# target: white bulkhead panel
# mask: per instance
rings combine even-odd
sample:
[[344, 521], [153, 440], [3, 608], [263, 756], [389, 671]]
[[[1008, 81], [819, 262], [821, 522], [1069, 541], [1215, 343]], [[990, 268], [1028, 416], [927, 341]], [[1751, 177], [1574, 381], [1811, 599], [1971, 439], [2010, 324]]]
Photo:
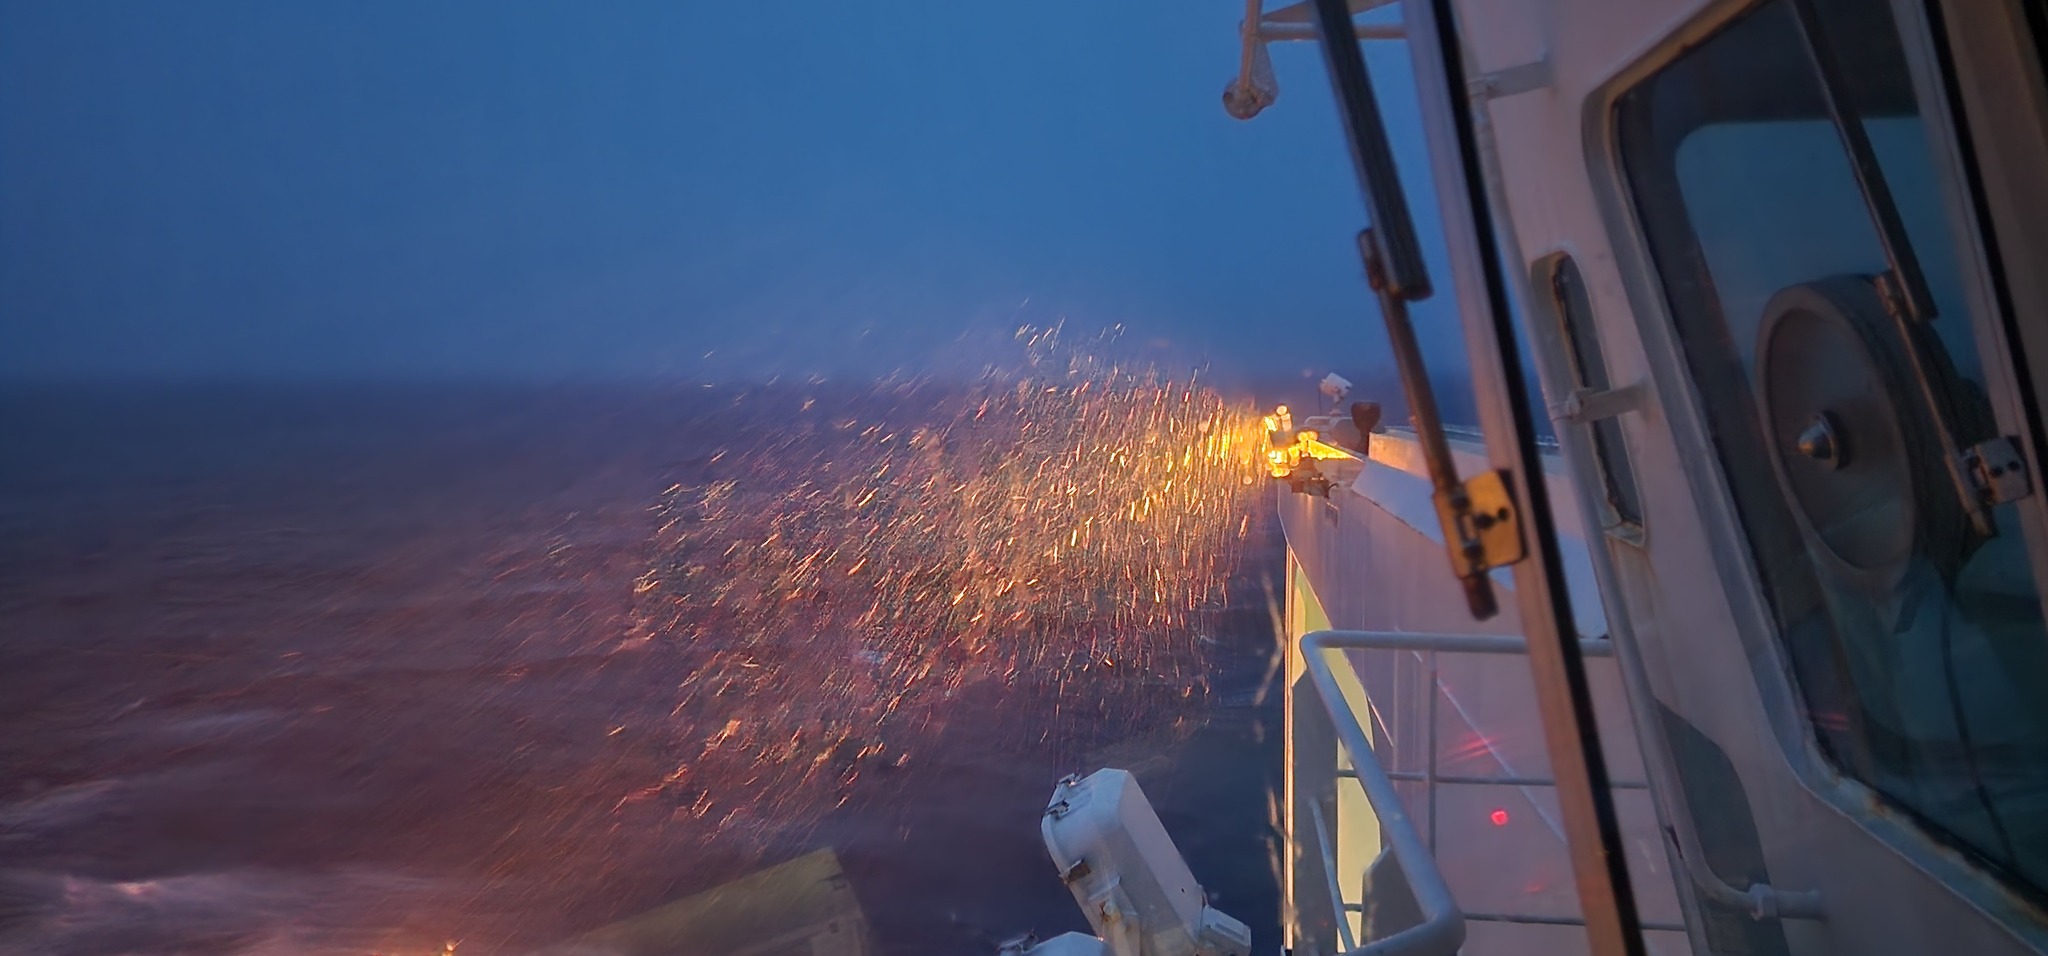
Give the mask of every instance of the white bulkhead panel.
[[[1783, 891], [1818, 891], [1824, 919], [1761, 919], [1710, 905], [1694, 935], [1704, 951], [1804, 954], [1919, 952], [2020, 953], [2042, 951], [2043, 911], [1967, 846], [1971, 834], [1945, 840], [1913, 820], [1935, 801], [1906, 808], [1846, 774], [1824, 748], [1752, 557], [1715, 438], [1715, 424], [1695, 383], [1620, 162], [1613, 120], [1616, 99], [1756, 5], [1673, 0], [1456, 0], [1471, 75], [1500, 74], [1547, 62], [1548, 85], [1476, 101], [1495, 144], [1496, 218], [1511, 231], [1509, 270], [1531, 284], [1519, 290], [1524, 322], [1553, 354], [1560, 348], [1534, 272], [1547, 257], [1568, 256], [1578, 271], [1612, 386], [1641, 386], [1642, 397], [1618, 422], [1640, 494], [1640, 519], [1623, 533], [1588, 529], [1613, 561], [1609, 617], [1624, 613], [1657, 700], [1633, 702], [1644, 734], [1661, 730], [1683, 785], [1661, 780], [1679, 826], [1691, 826], [1720, 877], [1740, 888], [1762, 880]], [[1570, 388], [1546, 365], [1546, 394], [1555, 403]], [[1967, 337], [1967, 316], [1956, 315], [1942, 335]], [[1866, 123], [1884, 149], [1889, 119]], [[1714, 155], [1703, 146], [1687, 155], [1704, 163]], [[1966, 284], [1974, 264], [1966, 260], [1955, 271]], [[1996, 547], [2017, 547], [2018, 534], [2009, 532]]]

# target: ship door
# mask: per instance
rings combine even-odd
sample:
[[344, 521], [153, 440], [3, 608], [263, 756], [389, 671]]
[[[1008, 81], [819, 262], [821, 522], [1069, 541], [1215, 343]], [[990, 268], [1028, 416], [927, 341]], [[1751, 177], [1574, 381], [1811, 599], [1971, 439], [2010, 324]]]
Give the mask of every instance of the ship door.
[[[2001, 234], [1959, 98], [1956, 43], [1969, 39], [1935, 7], [1836, 0], [1775, 0], [1717, 7], [1632, 74], [1610, 103], [1614, 158], [1652, 280], [1637, 311], [1646, 339], [1670, 343], [1658, 384], [1666, 404], [1687, 403], [1693, 423], [1672, 438], [1710, 466], [1689, 481], [1737, 635], [1665, 629], [1663, 657], [1682, 664], [1688, 642], [1740, 643], [1756, 682], [1755, 694], [1726, 694], [1726, 709], [1764, 702], [1753, 716], [1714, 714], [1713, 695], [1691, 690], [1667, 737], [1698, 732], [1725, 769], [1694, 767], [1687, 788], [1738, 781], [1755, 814], [1746, 836], [1778, 889], [1820, 892], [1827, 918], [1792, 922], [1740, 945], [1795, 952], [2040, 951], [2048, 895], [2048, 633], [2040, 600], [2048, 573], [2048, 519], [2040, 477], [2038, 389], [2023, 342], [2048, 328], [2047, 299], [2022, 314], [2010, 273], [2041, 274], [2041, 244], [2022, 262], [2011, 237], [2040, 233], [2043, 209]], [[1704, 586], [1661, 567], [1661, 590]], [[2039, 196], [2048, 162], [2028, 172]], [[1759, 874], [1721, 873], [1739, 885]], [[2025, 181], [2012, 164], [2004, 186]]]

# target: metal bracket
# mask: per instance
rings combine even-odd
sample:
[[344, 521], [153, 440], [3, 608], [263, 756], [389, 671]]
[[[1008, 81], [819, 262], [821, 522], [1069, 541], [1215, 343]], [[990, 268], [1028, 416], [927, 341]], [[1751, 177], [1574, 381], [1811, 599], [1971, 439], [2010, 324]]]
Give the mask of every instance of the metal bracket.
[[1553, 421], [1570, 424], [1584, 424], [1615, 417], [1639, 409], [1643, 392], [1639, 385], [1628, 385], [1617, 388], [1601, 390], [1582, 388], [1574, 390], [1561, 401], [1550, 405], [1548, 410]]
[[1446, 545], [1457, 576], [1466, 581], [1482, 580], [1489, 570], [1513, 564], [1523, 559], [1526, 553], [1518, 515], [1505, 471], [1496, 470], [1478, 473], [1449, 492], [1439, 492], [1433, 495], [1440, 521], [1447, 535]]
[[1547, 56], [1535, 61], [1487, 73], [1473, 79], [1468, 86], [1468, 95], [1476, 100], [1496, 99], [1547, 88], [1553, 84], [1553, 72]]
[[1328, 499], [1334, 485], [1329, 479], [1313, 469], [1313, 466], [1307, 466], [1307, 474], [1297, 472], [1285, 479], [1293, 493]]
[[1067, 799], [1057, 796], [1060, 790], [1077, 787], [1081, 779], [1078, 773], [1070, 773], [1059, 780], [1054, 799], [1047, 807], [1042, 815], [1057, 818], [1063, 817], [1073, 808]]
[[[1276, 23], [1267, 18], [1258, 25], [1257, 37], [1264, 42], [1316, 41], [1321, 36], [1312, 24]], [[1354, 26], [1353, 34], [1360, 40], [1396, 40], [1405, 38], [1405, 33], [1399, 25], [1361, 23]]]
[[1981, 500], [1993, 505], [2025, 498], [2032, 493], [2032, 485], [2015, 440], [2007, 435], [1979, 443], [1965, 450], [1962, 456], [1966, 470]]

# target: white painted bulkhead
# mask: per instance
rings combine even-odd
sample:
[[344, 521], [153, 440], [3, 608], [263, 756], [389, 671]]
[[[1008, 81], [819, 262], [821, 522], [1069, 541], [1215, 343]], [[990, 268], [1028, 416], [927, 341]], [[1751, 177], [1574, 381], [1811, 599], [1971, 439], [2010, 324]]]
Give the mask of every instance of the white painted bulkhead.
[[[1657, 791], [1617, 793], [1626, 857], [1646, 926], [1685, 921], [1686, 931], [1647, 934], [1655, 950], [1775, 954], [2048, 952], [2041, 874], [2048, 871], [2048, 760], [2025, 757], [2047, 739], [2038, 594], [2048, 591], [2048, 495], [2002, 498], [1997, 530], [1949, 570], [1935, 615], [1969, 629], [1940, 656], [1975, 654], [1963, 692], [1949, 675], [1957, 739], [1934, 731], [1943, 716], [1907, 705], [1846, 720], [1918, 719], [1904, 743], [1944, 755], [1931, 765], [1845, 769], [1838, 712], [1816, 713], [1774, 606], [1786, 585], [1757, 553], [1784, 565], [1787, 535], [1759, 545], [1754, 477], [1743, 506], [1730, 474], [1765, 463], [1732, 459], [1723, 429], [1756, 427], [1727, 403], [1747, 366], [1704, 373], [1674, 315], [1718, 294], [1724, 277], [1660, 276], [1640, 207], [1675, 197], [1632, 195], [1617, 122], [1621, 102], [1745, 21], [1803, 22], [1805, 68], [1746, 106], [1731, 107], [1751, 63], [1739, 56], [1700, 92], [1700, 114], [1731, 123], [1804, 122], [1783, 141], [1826, 152], [1828, 112], [1852, 164], [1851, 125], [1886, 141], [1864, 159], [1914, 192], [1916, 223], [1896, 223], [1941, 275], [1940, 336], [1972, 362], [1988, 426], [2039, 462], [2036, 394], [2048, 386], [2012, 357], [2040, 326], [2000, 324], [2038, 299], [2038, 144], [2048, 139], [2040, 50], [2007, 36], [2024, 18], [2019, 0], [1875, 0], [1866, 7], [1818, 0], [1453, 0], [1468, 89], [1446, 89], [1431, 4], [1399, 3], [1402, 28], [1369, 35], [1408, 38], [1453, 268], [1445, 289], [1458, 300], [1475, 368], [1494, 367], [1482, 276], [1448, 96], [1470, 97], [1484, 189], [1509, 288], [1553, 415], [1579, 392], [1609, 390], [1602, 436], [1588, 417], [1558, 423], [1564, 452], [1544, 464], [1573, 611], [1584, 637], [1611, 635], [1634, 671], [1601, 656], [1587, 661], [1607, 761], [1617, 784], [1650, 776]], [[1514, 633], [1513, 601], [1498, 619], [1475, 625], [1452, 575], [1413, 442], [1375, 435], [1367, 461], [1344, 464], [1329, 499], [1280, 492], [1290, 549], [1289, 636], [1323, 627], [1430, 634]], [[1417, 755], [1448, 755], [1437, 774], [1546, 773], [1526, 660], [1441, 656], [1437, 695], [1416, 652], [1348, 652], [1357, 683], [1342, 687], [1388, 770], [1413, 777]], [[1441, 866], [1464, 912], [1561, 916], [1574, 907], [1562, 839], [1538, 792], [1460, 803], [1439, 785], [1435, 820], [1415, 782], [1400, 782], [1409, 813], [1436, 838]], [[1290, 828], [1298, 856], [1288, 875], [1298, 951], [1332, 952], [1331, 932], [1313, 913], [1321, 872], [1301, 866], [1306, 797], [1357, 790], [1318, 775], [1335, 751], [1298, 651], [1290, 657]], [[1750, 244], [1724, 230], [1714, 241], [1737, 248], [1774, 286], [1885, 272], [1910, 287], [1907, 269], [1759, 233]], [[1914, 617], [1897, 581], [1876, 610], [1848, 619], [1846, 654], [1911, 655]], [[1576, 927], [1471, 922], [1464, 952], [1575, 952], [1587, 944]], [[1726, 164], [1711, 172], [1723, 189], [1751, 183], [1855, 223], [1856, 206], [1797, 194], [1826, 159], [1787, 163], [1760, 172]], [[1360, 800], [1336, 796], [1340, 895], [1355, 899], [1379, 842]], [[1846, 51], [1865, 68], [1834, 80], [1891, 86], [1843, 109], [1769, 105], [1831, 84], [1825, 59]], [[1506, 386], [1477, 375], [1482, 426], [1505, 435]], [[1875, 690], [1925, 694], [1937, 659], [1924, 655]], [[1710, 304], [1729, 322], [1755, 323], [1764, 303], [1755, 286]], [[1606, 480], [1608, 455], [1625, 455], [1637, 496], [1623, 515]], [[1567, 259], [1583, 299], [1570, 341], [1555, 275]], [[1460, 449], [1460, 474], [1512, 465], [1513, 455], [1472, 445]], [[1579, 335], [1596, 338], [1604, 385], [1586, 384]], [[1974, 205], [1970, 162], [1977, 162], [2002, 205]], [[1983, 815], [1941, 792], [1909, 807], [1915, 785], [1971, 793]], [[1976, 707], [1993, 745], [1972, 744], [1967, 709]], [[1731, 326], [1728, 349], [1751, 349], [1755, 331]], [[1999, 117], [1967, 131], [1951, 108]], [[1863, 192], [1880, 234], [1886, 201]], [[1994, 253], [1982, 214], [2009, 245]], [[1373, 929], [1362, 912], [1349, 917], [1353, 935]], [[1659, 839], [1653, 802], [1672, 828]]]
[[[1641, 652], [1654, 700], [1636, 700], [1636, 727], [1663, 727], [1686, 782], [1662, 781], [1680, 825], [1693, 827], [1720, 876], [1741, 886], [1764, 877], [1779, 889], [1820, 894], [1825, 919], [1762, 919], [1708, 907], [1694, 938], [1715, 951], [1805, 953], [2039, 952], [2047, 940], [2042, 912], [1963, 853], [1934, 838], [1860, 784], [1844, 779], [1819, 751], [1778, 645], [1713, 449], [1714, 438], [1691, 383], [1631, 207], [1610, 126], [1615, 97], [1754, 4], [1667, 0], [1456, 0], [1470, 76], [1497, 74], [1547, 62], [1548, 84], [1479, 103], [1495, 143], [1496, 224], [1510, 240], [1511, 268], [1526, 276], [1544, 256], [1567, 253], [1582, 272], [1610, 378], [1616, 386], [1641, 385], [1644, 399], [1619, 421], [1641, 490], [1641, 524], [1627, 534], [1604, 534], [1602, 516], [1567, 515], [1576, 497], [1551, 482], [1560, 526], [1607, 553], [1615, 579], [1605, 598]], [[1391, 507], [1348, 508], [1304, 500], [1282, 504], [1305, 567], [1321, 565], [1333, 622], [1360, 629], [1473, 631], [1437, 546], [1417, 546], [1405, 557], [1388, 542], [1434, 529], [1427, 511], [1416, 524], [1395, 517], [1411, 507], [1398, 479], [1382, 478], [1352, 486]], [[1636, 751], [1608, 739], [1617, 781], [1641, 771]], [[1532, 321], [1537, 350], [1560, 351], [1554, 329]], [[1629, 863], [1639, 887], [1659, 858], [1642, 861], [1632, 838]], [[1545, 393], [1554, 404], [1562, 398], [1554, 362], [1545, 362]], [[1621, 695], [1610, 688], [1599, 703], [1604, 733]], [[1658, 919], [1654, 893], [1646, 893], [1644, 918]], [[1522, 315], [1531, 316], [1531, 289], [1520, 288]], [[1436, 159], [1440, 181], [1455, 164]]]

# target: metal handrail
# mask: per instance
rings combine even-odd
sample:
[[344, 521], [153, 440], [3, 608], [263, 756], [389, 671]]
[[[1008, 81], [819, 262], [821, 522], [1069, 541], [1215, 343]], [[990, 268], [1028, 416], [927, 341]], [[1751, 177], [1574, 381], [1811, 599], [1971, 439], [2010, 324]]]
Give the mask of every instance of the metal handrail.
[[[1313, 825], [1323, 858], [1327, 861], [1332, 861], [1337, 857], [1333, 841], [1319, 803], [1312, 800], [1309, 805]], [[1350, 953], [1358, 947], [1350, 929], [1349, 920], [1340, 916], [1334, 923], [1341, 945], [1340, 953]], [[1324, 871], [1328, 885], [1327, 889], [1340, 910], [1349, 910], [1349, 905], [1343, 901], [1342, 889], [1333, 866], [1325, 866]]]
[[[1479, 776], [1441, 774], [1430, 776], [1411, 771], [1389, 771], [1388, 776], [1393, 780], [1403, 782], [1430, 782], [1447, 785], [1493, 785], [1519, 787], [1555, 787], [1554, 779], [1513, 775]], [[1648, 783], [1644, 781], [1622, 781], [1609, 784], [1612, 790], [1648, 790]], [[1339, 776], [1346, 775], [1340, 771]]]
[[[1526, 655], [1527, 641], [1519, 635], [1482, 635], [1321, 630], [1302, 636], [1302, 650], [1307, 668], [1354, 769], [1335, 775], [1358, 780], [1396, 856], [1425, 915], [1425, 922], [1355, 951], [1361, 953], [1455, 953], [1458, 941], [1443, 950], [1421, 948], [1435, 942], [1433, 934], [1451, 935], [1461, 942], [1465, 920], [1501, 921], [1495, 916], [1468, 916], [1458, 910], [1434, 858], [1436, 816], [1433, 791], [1436, 784], [1496, 784], [1516, 786], [1555, 786], [1552, 780], [1511, 775], [1496, 777], [1440, 777], [1435, 774], [1436, 674], [1435, 653]], [[1356, 716], [1347, 706], [1323, 652], [1335, 649], [1367, 649], [1426, 652], [1431, 655], [1430, 772], [1423, 774], [1386, 772]], [[1425, 782], [1431, 796], [1427, 839], [1416, 832], [1392, 784], [1395, 779]], [[1581, 653], [1589, 657], [1608, 657], [1614, 652], [1610, 641], [1580, 640]], [[1335, 860], [1319, 809], [1314, 820], [1326, 860]], [[1425, 897], [1431, 881], [1443, 892], [1440, 908], [1433, 909]], [[1333, 901], [1341, 910], [1346, 904], [1331, 872]], [[1338, 928], [1351, 953], [1348, 921], [1340, 919]], [[1622, 789], [1647, 789], [1646, 782], [1628, 781], [1615, 784]], [[1417, 873], [1412, 858], [1424, 860], [1423, 869]], [[1385, 786], [1386, 794], [1375, 797], [1375, 785]]]
[[[1325, 641], [1340, 641], [1359, 632], [1319, 631], [1302, 636], [1302, 649], [1308, 672], [1331, 720], [1339, 744], [1349, 756], [1357, 779], [1425, 919], [1419, 924], [1354, 949], [1347, 920], [1340, 911], [1339, 928], [1346, 952], [1369, 956], [1455, 956], [1465, 938], [1465, 921], [1431, 852], [1415, 829], [1391, 780], [1379, 762], [1356, 715], [1344, 703], [1345, 698], [1322, 654]], [[1326, 862], [1333, 862], [1335, 856], [1318, 809], [1312, 811]], [[1332, 882], [1333, 904], [1341, 910], [1345, 903], [1331, 867], [1325, 866]], [[1385, 635], [1421, 639], [1442, 635]], [[1489, 642], [1498, 637], [1462, 636]]]
[[[1520, 655], [1527, 654], [1527, 641], [1520, 635], [1349, 631], [1332, 629], [1310, 632], [1301, 638], [1303, 651], [1348, 649], [1429, 651], [1445, 653]], [[1606, 639], [1583, 639], [1579, 641], [1582, 654], [1589, 657], [1608, 657], [1613, 655], [1613, 645]]]
[[[1500, 784], [1522, 786], [1555, 786], [1554, 781], [1509, 775], [1498, 777], [1439, 777], [1434, 774], [1434, 733], [1430, 774], [1390, 773], [1381, 766], [1360, 722], [1347, 705], [1324, 652], [1345, 649], [1411, 650], [1435, 653], [1527, 654], [1526, 639], [1513, 635], [1470, 635], [1322, 630], [1303, 635], [1301, 643], [1306, 668], [1353, 768], [1336, 774], [1358, 780], [1388, 842], [1382, 853], [1391, 850], [1425, 919], [1420, 924], [1358, 947], [1344, 914], [1357, 908], [1346, 902], [1334, 869], [1335, 849], [1318, 801], [1310, 801], [1310, 811], [1337, 919], [1341, 953], [1374, 956], [1454, 956], [1463, 942], [1466, 921], [1584, 925], [1583, 918], [1509, 914], [1467, 914], [1460, 911], [1434, 856], [1435, 811], [1432, 803], [1430, 826], [1433, 834], [1427, 841], [1416, 831], [1392, 782], [1397, 778], [1436, 784]], [[1612, 656], [1612, 644], [1604, 640], [1580, 640], [1581, 653], [1590, 657]], [[1648, 788], [1645, 782], [1629, 781], [1614, 786], [1629, 789]], [[1432, 666], [1432, 705], [1437, 680]], [[1684, 929], [1660, 924], [1645, 929]]]
[[[1401, 826], [1414, 833], [1392, 788], [1392, 779], [1421, 780], [1427, 785], [1481, 783], [1555, 786], [1552, 781], [1512, 776], [1497, 778], [1438, 777], [1434, 772], [1434, 702], [1437, 696], [1435, 668], [1431, 667], [1431, 772], [1391, 774], [1380, 766], [1357, 719], [1342, 703], [1343, 697], [1324, 654], [1332, 650], [1397, 650], [1444, 653], [1526, 655], [1528, 642], [1520, 635], [1477, 635], [1321, 630], [1305, 634], [1300, 640], [1305, 664], [1355, 769], [1366, 769], [1386, 786]], [[1794, 919], [1819, 920], [1826, 918], [1820, 895], [1817, 891], [1789, 891], [1758, 882], [1739, 890], [1706, 867], [1703, 850], [1687, 827], [1673, 827], [1688, 880], [1703, 898], [1744, 912], [1756, 920]], [[1459, 913], [1443, 885], [1462, 938], [1463, 921], [1554, 922], [1552, 918], [1519, 918]], [[1614, 644], [1607, 639], [1579, 639], [1580, 653], [1587, 657], [1614, 657]], [[1427, 874], [1442, 885], [1442, 876], [1433, 858], [1434, 839], [1421, 849], [1427, 858]], [[1384, 829], [1390, 823], [1367, 785], [1367, 798]], [[1612, 782], [1613, 789], [1647, 789], [1647, 782]], [[1395, 841], [1396, 856], [1407, 873], [1410, 861]], [[1374, 950], [1371, 943], [1360, 953], [1417, 952], [1412, 950]], [[1644, 923], [1643, 929], [1683, 929]], [[1362, 786], [1369, 782], [1366, 772], [1355, 773]], [[1436, 815], [1432, 805], [1430, 824], [1433, 831]], [[1383, 940], [1388, 943], [1413, 930]], [[1418, 889], [1415, 877], [1410, 877], [1411, 888]], [[1425, 905], [1425, 916], [1435, 916]]]

